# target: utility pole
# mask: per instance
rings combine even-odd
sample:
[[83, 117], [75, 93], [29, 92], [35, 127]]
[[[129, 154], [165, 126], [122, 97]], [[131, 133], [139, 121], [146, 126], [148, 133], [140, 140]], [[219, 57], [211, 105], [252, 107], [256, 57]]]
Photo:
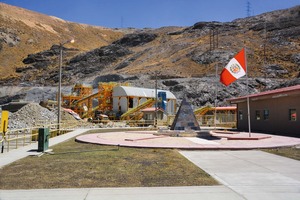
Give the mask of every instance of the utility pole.
[[[218, 44], [219, 34], [218, 29], [214, 27], [213, 26], [210, 30], [209, 34], [210, 34], [210, 56], [212, 52], [211, 51], [214, 50], [218, 48]], [[219, 83], [218, 74], [218, 64], [216, 64], [215, 69], [215, 80], [216, 78], [215, 85], [215, 96], [214, 105], [215, 109], [214, 114], [214, 124], [216, 130], [217, 113], [217, 107], [218, 89], [218, 81]]]
[[58, 94], [58, 103], [57, 101], [58, 105], [57, 104], [58, 108], [58, 112], [57, 121], [58, 125], [57, 126], [58, 130], [58, 134], [60, 134], [61, 116], [61, 95], [63, 94], [61, 94], [62, 72], [63, 53], [63, 46], [68, 43], [74, 43], [74, 41], [76, 40], [73, 39], [60, 43], [59, 47], [60, 47], [59, 64], [59, 77]]
[[[266, 68], [266, 46], [267, 36], [266, 25], [266, 21], [264, 24], [264, 40], [263, 44], [264, 50], [264, 68]], [[265, 72], [265, 82], [267, 77], [266, 69]]]
[[157, 106], [158, 108], [157, 102], [158, 104], [157, 99], [157, 71], [155, 71], [155, 115], [154, 126], [157, 130]]

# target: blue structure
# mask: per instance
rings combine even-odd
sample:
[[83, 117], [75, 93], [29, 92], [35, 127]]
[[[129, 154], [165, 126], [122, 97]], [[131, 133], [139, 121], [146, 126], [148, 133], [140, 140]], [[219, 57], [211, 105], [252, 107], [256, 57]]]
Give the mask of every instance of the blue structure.
[[162, 91], [158, 92], [158, 108], [160, 108], [164, 110], [165, 112], [166, 110], [167, 100], [166, 96], [166, 92], [160, 92]]

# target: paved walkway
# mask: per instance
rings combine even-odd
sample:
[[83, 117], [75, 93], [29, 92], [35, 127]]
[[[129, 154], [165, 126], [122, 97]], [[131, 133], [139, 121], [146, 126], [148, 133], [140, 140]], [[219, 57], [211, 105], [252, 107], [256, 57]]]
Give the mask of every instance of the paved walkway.
[[[169, 187], [129, 188], [91, 188], [73, 189], [11, 190], [0, 190], [0, 200], [10, 200], [17, 199], [32, 200], [36, 199], [43, 200], [54, 199], [73, 200], [102, 199], [100, 200], [110, 199], [108, 200], [117, 199], [131, 200], [140, 199], [165, 199], [172, 198], [173, 200], [182, 199], [207, 199], [214, 200], [261, 199], [267, 200], [280, 199], [300, 199], [300, 161], [290, 159], [255, 150], [249, 151], [180, 151], [184, 156], [218, 180], [223, 185], [217, 186]], [[37, 144], [34, 144], [0, 155], [0, 168], [14, 161], [33, 153], [28, 151], [32, 149], [37, 149]], [[49, 145], [51, 146], [58, 143], [69, 139], [86, 131], [87, 130], [78, 130], [50, 139]], [[148, 139], [152, 142], [156, 140]]]
[[6, 191], [0, 190], [0, 200], [53, 200], [98, 200], [112, 200], [116, 199], [121, 200], [164, 200], [168, 199], [177, 200], [197, 200], [201, 199], [214, 200], [239, 200], [244, 199], [225, 186], [207, 186], [197, 187], [194, 186], [190, 187], [151, 187], [143, 188], [139, 187], [135, 188], [109, 188], [65, 189], [36, 190], [14, 190]]
[[211, 175], [217, 180], [246, 199], [261, 200], [300, 200], [300, 161], [295, 160], [255, 150], [249, 151], [181, 151], [181, 154], [188, 158], [192, 162]]

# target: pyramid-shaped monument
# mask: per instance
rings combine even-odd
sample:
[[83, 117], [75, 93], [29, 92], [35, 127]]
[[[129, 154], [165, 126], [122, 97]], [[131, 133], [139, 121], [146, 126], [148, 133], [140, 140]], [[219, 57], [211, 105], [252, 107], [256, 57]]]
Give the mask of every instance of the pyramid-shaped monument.
[[175, 118], [171, 127], [171, 130], [200, 130], [200, 127], [197, 121], [192, 108], [189, 102], [184, 98], [175, 117]]

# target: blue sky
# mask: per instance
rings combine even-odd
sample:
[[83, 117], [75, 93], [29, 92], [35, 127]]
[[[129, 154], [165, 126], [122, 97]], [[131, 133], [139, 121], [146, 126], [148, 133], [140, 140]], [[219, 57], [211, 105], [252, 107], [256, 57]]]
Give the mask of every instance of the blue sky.
[[[123, 28], [127, 27], [142, 28], [156, 28], [166, 26], [190, 26], [200, 21], [220, 21], [222, 22], [231, 21], [237, 18], [242, 18], [247, 16], [247, 0], [0, 0], [1, 2], [17, 6], [45, 14], [55, 16], [65, 20], [75, 22], [114, 28]], [[250, 11], [251, 15], [255, 15], [270, 11], [292, 7], [300, 4], [300, 0], [249, 0], [250, 4]]]

